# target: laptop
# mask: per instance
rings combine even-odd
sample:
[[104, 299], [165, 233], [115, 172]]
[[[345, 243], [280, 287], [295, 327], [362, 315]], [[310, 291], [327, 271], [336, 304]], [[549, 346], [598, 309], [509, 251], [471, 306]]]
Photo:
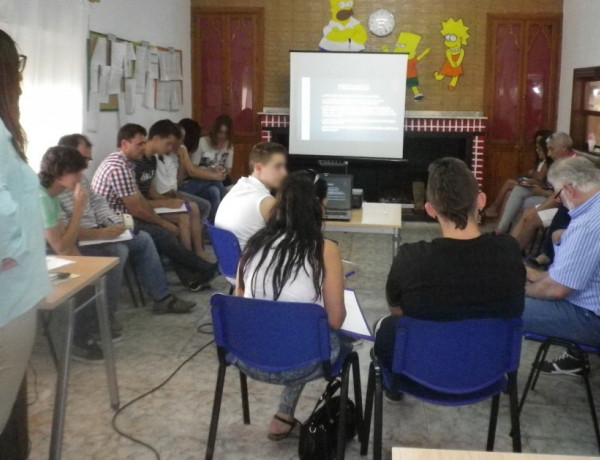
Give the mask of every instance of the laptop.
[[352, 208], [351, 203], [352, 197], [353, 179], [353, 175], [347, 175], [327, 174], [322, 177], [327, 181], [328, 187], [328, 191], [327, 198], [328, 200], [325, 212], [325, 219], [337, 221], [350, 221], [352, 216]]

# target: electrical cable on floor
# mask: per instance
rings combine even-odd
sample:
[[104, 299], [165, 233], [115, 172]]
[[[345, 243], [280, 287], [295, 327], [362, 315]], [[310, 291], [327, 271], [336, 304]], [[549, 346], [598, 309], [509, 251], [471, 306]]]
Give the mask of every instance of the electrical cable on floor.
[[[152, 446], [122, 431], [117, 427], [116, 422], [118, 417], [124, 410], [162, 388], [188, 363], [209, 346], [214, 343], [214, 340], [210, 340], [186, 359], [161, 383], [157, 386], [130, 401], [118, 409], [113, 416], [111, 424], [113, 429], [121, 436], [139, 445], [140, 445], [153, 452], [157, 460], [161, 459], [159, 452]], [[210, 333], [200, 331], [200, 328], [211, 325], [211, 322], [198, 326], [199, 332], [206, 334]]]

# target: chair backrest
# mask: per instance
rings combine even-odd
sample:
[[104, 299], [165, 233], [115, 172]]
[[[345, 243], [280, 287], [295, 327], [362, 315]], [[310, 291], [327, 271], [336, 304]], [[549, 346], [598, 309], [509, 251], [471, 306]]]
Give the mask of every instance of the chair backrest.
[[280, 302], [252, 299], [215, 294], [211, 300], [213, 325], [216, 343], [222, 353], [220, 359], [226, 354], [242, 361], [247, 365], [266, 372], [279, 372], [295, 370], [314, 364], [323, 363], [325, 376], [329, 378], [330, 350], [329, 328], [326, 312], [323, 307], [313, 304]]
[[242, 253], [238, 239], [233, 233], [227, 230], [221, 229], [206, 223], [217, 259], [221, 274], [227, 278], [236, 280], [238, 266]]
[[486, 388], [496, 382], [508, 373], [518, 371], [523, 332], [521, 318], [503, 319], [478, 319], [447, 322], [426, 321], [405, 317], [398, 321], [397, 328], [392, 372], [397, 376], [403, 375], [433, 390], [451, 394], [466, 394]]

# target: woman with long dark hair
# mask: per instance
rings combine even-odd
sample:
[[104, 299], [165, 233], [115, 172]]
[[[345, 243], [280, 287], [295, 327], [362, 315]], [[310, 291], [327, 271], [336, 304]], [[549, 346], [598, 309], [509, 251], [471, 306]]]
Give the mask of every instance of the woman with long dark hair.
[[[346, 313], [344, 302], [344, 280], [341, 256], [336, 244], [324, 238], [322, 230], [323, 224], [323, 214], [327, 193], [327, 183], [310, 172], [295, 172], [287, 177], [277, 196], [275, 204], [265, 228], [260, 231], [248, 241], [239, 265], [237, 295], [252, 298], [290, 302], [316, 303], [323, 306], [327, 313], [331, 331], [332, 362], [339, 356], [341, 344], [336, 331], [342, 326]], [[290, 435], [297, 423], [294, 418], [294, 411], [305, 382], [312, 380], [323, 373], [320, 363], [296, 371], [280, 373], [266, 373], [253, 369], [242, 362], [236, 362], [237, 366], [246, 374], [258, 380], [285, 385], [280, 400], [279, 409], [272, 420], [268, 436], [270, 440], [278, 441]]]
[[36, 321], [36, 305], [51, 291], [46, 266], [43, 226], [38, 195], [39, 186], [37, 177], [28, 165], [25, 153], [25, 135], [20, 123], [19, 103], [21, 75], [25, 67], [26, 57], [18, 53], [16, 45], [9, 35], [0, 29], [0, 291], [1, 295], [0, 308], [0, 433], [5, 426], [27, 367], [35, 335]]

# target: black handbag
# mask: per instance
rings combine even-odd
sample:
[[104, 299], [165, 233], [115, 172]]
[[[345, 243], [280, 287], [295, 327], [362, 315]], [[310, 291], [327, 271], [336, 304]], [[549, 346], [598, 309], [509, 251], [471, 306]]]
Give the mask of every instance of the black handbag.
[[[299, 460], [329, 460], [334, 459], [337, 448], [337, 436], [340, 416], [341, 398], [333, 395], [341, 388], [341, 381], [336, 379], [328, 383], [325, 391], [316, 404], [312, 413], [306, 422], [301, 426], [299, 444]], [[348, 399], [346, 409], [346, 442], [352, 440], [357, 432], [356, 408], [354, 402]]]

